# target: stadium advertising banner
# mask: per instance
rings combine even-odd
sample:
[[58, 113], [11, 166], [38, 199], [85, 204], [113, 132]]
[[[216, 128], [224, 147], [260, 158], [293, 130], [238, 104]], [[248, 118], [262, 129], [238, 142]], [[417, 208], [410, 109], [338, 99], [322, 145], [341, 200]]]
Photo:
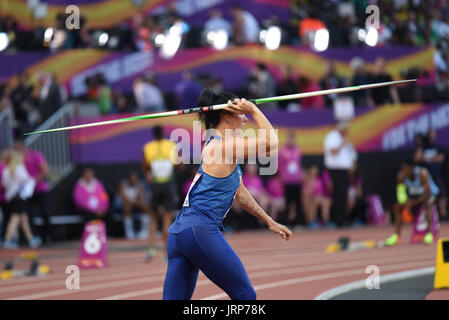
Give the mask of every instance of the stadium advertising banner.
[[[416, 134], [425, 133], [432, 128], [437, 130], [437, 144], [442, 147], [449, 147], [449, 104], [438, 105], [408, 104], [400, 107], [390, 106], [385, 106], [378, 108], [357, 108], [355, 117], [350, 124], [349, 139], [354, 145], [358, 152], [386, 152], [398, 150], [411, 150], [413, 146], [413, 140]], [[180, 117], [138, 121], [107, 126], [95, 127], [71, 131], [70, 135], [73, 160], [78, 163], [107, 163], [140, 162], [142, 155], [142, 148], [144, 144], [153, 138], [150, 128], [157, 123], [163, 125], [167, 138], [176, 129], [184, 129], [188, 133], [188, 139], [174, 139], [178, 142], [188, 144], [191, 149], [198, 147], [192, 144], [192, 140], [197, 141], [198, 133], [194, 132], [193, 124], [198, 115], [185, 115]], [[322, 154], [322, 147], [325, 135], [332, 129], [334, 118], [333, 112], [329, 109], [304, 111], [294, 113], [284, 112], [265, 112], [269, 120], [279, 131], [280, 144], [284, 142], [288, 131], [295, 130], [297, 142], [300, 146], [304, 155], [317, 155]], [[114, 119], [119, 116], [109, 116], [96, 118], [86, 119], [80, 122], [74, 120], [72, 124], [76, 124]], [[253, 124], [249, 122], [248, 128], [256, 128]]]

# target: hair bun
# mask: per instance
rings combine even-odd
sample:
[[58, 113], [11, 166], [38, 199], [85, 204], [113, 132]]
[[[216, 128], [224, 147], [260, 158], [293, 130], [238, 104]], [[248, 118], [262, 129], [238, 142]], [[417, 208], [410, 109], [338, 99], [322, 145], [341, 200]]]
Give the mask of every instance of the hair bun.
[[[202, 107], [207, 106], [211, 106], [217, 104], [226, 104], [230, 100], [234, 100], [232, 99], [238, 98], [235, 94], [228, 92], [221, 92], [220, 94], [216, 94], [213, 90], [209, 89], [204, 89], [201, 93], [198, 102], [198, 106]], [[202, 113], [199, 113], [199, 117], [201, 121], [205, 124], [206, 129], [215, 128], [219, 124], [222, 114], [228, 111], [222, 110], [214, 110], [206, 112]]]
[[209, 106], [213, 105], [218, 96], [212, 89], [206, 88], [207, 89], [203, 89], [200, 95], [198, 102], [198, 106], [202, 107], [207, 106]]

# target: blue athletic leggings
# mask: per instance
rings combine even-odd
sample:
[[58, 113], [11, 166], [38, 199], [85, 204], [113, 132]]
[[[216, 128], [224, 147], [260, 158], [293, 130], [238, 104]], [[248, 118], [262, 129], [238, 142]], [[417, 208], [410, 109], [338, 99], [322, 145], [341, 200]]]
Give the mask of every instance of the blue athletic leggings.
[[164, 286], [163, 295], [163, 300], [187, 300], [191, 298], [196, 285], [199, 269], [213, 282], [228, 294], [231, 299], [236, 300], [256, 300], [256, 294], [251, 284], [245, 269], [241, 261], [225, 239], [218, 227], [208, 226], [195, 226], [184, 230], [177, 234], [170, 233], [168, 237], [167, 247], [168, 265]]

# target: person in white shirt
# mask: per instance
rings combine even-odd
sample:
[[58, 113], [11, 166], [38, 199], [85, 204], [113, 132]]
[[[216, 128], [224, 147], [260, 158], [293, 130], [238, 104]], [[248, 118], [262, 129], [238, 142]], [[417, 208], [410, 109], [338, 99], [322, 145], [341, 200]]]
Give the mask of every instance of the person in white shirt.
[[28, 216], [26, 212], [26, 200], [32, 197], [34, 189], [35, 183], [34, 179], [29, 175], [25, 167], [23, 156], [19, 153], [13, 150], [9, 150], [6, 154], [5, 159], [5, 167], [3, 170], [1, 182], [5, 190], [5, 199], [7, 203], [10, 214], [10, 217], [6, 231], [4, 246], [7, 249], [18, 249], [18, 244], [13, 239], [17, 232], [20, 225], [29, 243], [30, 247], [35, 248], [40, 247], [42, 240], [38, 237], [33, 235], [30, 226]]
[[204, 27], [204, 34], [206, 37], [209, 32], [214, 31], [225, 30], [229, 36], [232, 34], [232, 28], [230, 23], [224, 19], [223, 19], [221, 11], [216, 9], [209, 12], [210, 18], [205, 24]]
[[329, 171], [332, 180], [333, 188], [332, 202], [333, 206], [332, 215], [335, 222], [339, 227], [343, 226], [347, 221], [347, 199], [349, 184], [349, 171], [356, 157], [356, 152], [352, 144], [347, 140], [348, 128], [348, 123], [344, 122], [341, 122], [336, 124], [335, 128], [326, 135], [324, 142], [324, 160], [325, 166]]
[[254, 16], [250, 12], [242, 10], [239, 6], [234, 6], [230, 9], [234, 19], [233, 28], [234, 39], [237, 44], [254, 43], [258, 41], [259, 33], [260, 28], [258, 23]]
[[130, 172], [124, 180], [119, 184], [119, 194], [122, 206], [124, 217], [124, 223], [125, 235], [127, 239], [133, 239], [136, 237], [133, 226], [133, 211], [140, 210], [141, 229], [137, 236], [142, 239], [148, 238], [148, 231], [150, 219], [149, 217], [150, 213], [149, 207], [147, 206], [147, 202], [143, 185], [139, 180], [139, 178], [136, 172]]
[[161, 90], [156, 86], [156, 82], [154, 76], [147, 76], [145, 77], [140, 77], [134, 82], [133, 89], [135, 98], [138, 108], [138, 112], [157, 111], [165, 111], [165, 104], [163, 96]]

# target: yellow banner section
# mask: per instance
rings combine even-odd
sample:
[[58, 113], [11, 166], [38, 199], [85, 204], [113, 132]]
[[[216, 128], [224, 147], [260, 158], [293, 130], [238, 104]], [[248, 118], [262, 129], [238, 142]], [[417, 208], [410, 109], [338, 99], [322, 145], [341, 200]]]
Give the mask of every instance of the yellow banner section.
[[[109, 0], [91, 4], [79, 5], [81, 15], [86, 18], [88, 27], [95, 28], [103, 28], [110, 27], [131, 18], [134, 15], [149, 10], [166, 1], [162, 0], [146, 0], [143, 5], [139, 6], [134, 5], [132, 0]], [[27, 1], [15, 0], [0, 0], [0, 15], [5, 16], [9, 15], [13, 17], [23, 26], [29, 28], [34, 28], [38, 26], [43, 26], [48, 27], [53, 26], [57, 15], [61, 13], [65, 13], [66, 5], [48, 5], [48, 15], [43, 19], [32, 19], [33, 12], [27, 7]], [[75, 0], [73, 5], [77, 5]]]

